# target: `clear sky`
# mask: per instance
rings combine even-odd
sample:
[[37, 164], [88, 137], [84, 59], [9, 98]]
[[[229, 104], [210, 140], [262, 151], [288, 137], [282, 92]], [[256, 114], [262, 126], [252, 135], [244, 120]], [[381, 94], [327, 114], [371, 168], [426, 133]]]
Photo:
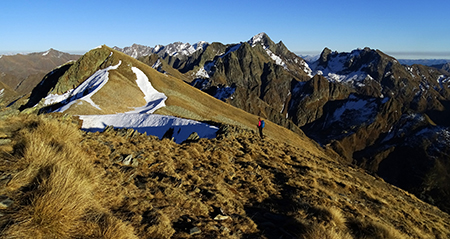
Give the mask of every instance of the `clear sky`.
[[236, 43], [250, 39], [254, 35], [265, 31], [274, 42], [282, 41], [291, 51], [301, 54], [319, 53], [326, 47], [339, 52], [347, 52], [357, 48], [368, 47], [378, 49], [397, 58], [443, 58], [450, 59], [450, 37], [449, 0], [411, 0], [405, 1], [389, 0], [308, 0], [270, 1], [266, 0], [250, 1], [235, 0], [221, 1], [178, 0], [162, 1], [85, 0], [71, 1], [39, 0], [2, 1], [0, 12], [0, 53], [29, 52], [47, 51], [50, 47], [64, 52], [83, 53], [102, 44], [121, 47], [130, 46], [134, 43], [150, 46], [163, 45], [178, 41], [192, 43], [200, 41], [230, 43]]

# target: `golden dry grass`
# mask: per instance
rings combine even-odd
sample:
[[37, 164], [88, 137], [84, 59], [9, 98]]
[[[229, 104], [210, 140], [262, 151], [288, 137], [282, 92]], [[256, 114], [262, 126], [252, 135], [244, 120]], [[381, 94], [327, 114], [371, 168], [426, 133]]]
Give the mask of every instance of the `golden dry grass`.
[[[1, 181], [0, 196], [12, 199], [14, 203], [10, 208], [0, 209], [0, 230], [3, 238], [26, 238], [32, 235], [36, 238], [392, 238], [448, 238], [450, 234], [449, 215], [419, 200], [414, 196], [358, 169], [347, 166], [325, 156], [320, 157], [305, 148], [297, 147], [269, 138], [262, 140], [252, 132], [232, 127], [227, 134], [211, 140], [203, 139], [197, 142], [180, 145], [166, 139], [162, 140], [130, 131], [118, 130], [101, 133], [83, 133], [70, 123], [72, 119], [48, 119], [42, 116], [18, 116], [0, 124], [0, 136], [10, 138], [12, 143], [2, 146], [0, 178], [11, 175], [9, 182]], [[132, 163], [125, 163], [125, 158], [133, 158]]]
[[[120, 231], [124, 232], [122, 222], [105, 214], [102, 221], [95, 223], [89, 221], [95, 219], [102, 209], [101, 201], [95, 199], [94, 195], [99, 188], [99, 172], [93, 167], [93, 163], [78, 146], [81, 139], [80, 131], [74, 125], [61, 123], [55, 120], [44, 120], [36, 116], [31, 115], [27, 116], [9, 118], [6, 122], [2, 122], [1, 129], [6, 135], [10, 135], [14, 145], [11, 151], [2, 152], [2, 172], [6, 169], [11, 173], [12, 178], [0, 193], [14, 199], [13, 211], [7, 210], [7, 218], [3, 218], [2, 222], [10, 226], [3, 228], [2, 238], [69, 238], [77, 235], [84, 236], [90, 235], [105, 236], [114, 231]], [[130, 238], [128, 233], [122, 238]], [[117, 234], [107, 238], [117, 238]], [[108, 228], [104, 228], [104, 224], [108, 225]]]

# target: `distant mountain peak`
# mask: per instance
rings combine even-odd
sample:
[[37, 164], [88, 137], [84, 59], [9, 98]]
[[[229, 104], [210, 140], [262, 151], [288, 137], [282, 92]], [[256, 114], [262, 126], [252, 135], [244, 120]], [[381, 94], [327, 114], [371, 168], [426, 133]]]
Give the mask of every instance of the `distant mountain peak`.
[[42, 56], [46, 56], [47, 55], [51, 52], [55, 50], [52, 48], [50, 48], [50, 49], [42, 54]]
[[192, 54], [201, 49], [205, 49], [209, 44], [208, 42], [204, 41], [200, 41], [192, 45], [188, 43], [179, 42], [179, 41], [166, 45], [167, 46], [161, 45], [157, 45], [153, 48], [151, 47], [138, 44], [134, 44], [129, 47], [120, 48], [116, 46], [112, 48], [114, 49], [123, 52], [128, 55], [132, 56], [133, 58], [137, 58], [150, 55], [154, 53], [162, 56], [167, 53], [170, 56], [174, 56], [181, 55], [188, 56]]
[[266, 33], [262, 32], [252, 37], [248, 42], [253, 48], [257, 43], [260, 43], [264, 46], [268, 46], [270, 42], [273, 44], [272, 40], [270, 39]]
[[56, 50], [52, 48], [50, 48], [50, 49], [44, 52], [31, 53], [28, 55], [40, 55], [44, 57], [53, 57], [60, 58], [64, 55], [67, 55], [68, 53], [63, 52]]

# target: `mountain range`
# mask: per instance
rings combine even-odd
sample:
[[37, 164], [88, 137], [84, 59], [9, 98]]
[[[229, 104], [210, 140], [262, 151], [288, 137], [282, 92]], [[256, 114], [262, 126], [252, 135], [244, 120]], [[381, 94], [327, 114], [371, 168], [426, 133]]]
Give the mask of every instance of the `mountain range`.
[[[448, 128], [449, 72], [442, 66], [438, 68], [421, 65], [403, 65], [396, 59], [380, 51], [368, 48], [358, 49], [348, 53], [339, 53], [325, 48], [317, 60], [309, 63], [288, 50], [282, 42], [274, 43], [266, 34], [262, 33], [253, 37], [247, 42], [225, 45], [218, 43], [207, 44], [203, 42], [193, 45], [176, 42], [166, 49], [160, 46], [149, 48], [135, 45], [127, 49], [134, 57], [166, 74], [173, 72], [170, 68], [174, 68], [184, 75], [184, 81], [215, 97], [255, 115], [259, 115], [294, 132], [302, 131], [324, 147], [329, 147], [338, 153], [346, 162], [358, 165], [374, 173], [381, 175], [389, 182], [406, 189], [426, 200], [449, 210], [449, 206], [444, 206], [445, 199], [429, 195], [447, 195], [446, 183], [450, 177], [437, 172], [448, 166]], [[430, 175], [441, 175], [434, 178]]]
[[[149, 47], [136, 44], [125, 48], [101, 46], [72, 61], [65, 60], [43, 74], [40, 82], [1, 81], [2, 94], [12, 94], [16, 97], [2, 98], [9, 107], [28, 113], [51, 114], [60, 113], [77, 116], [80, 120], [80, 127], [87, 132], [107, 132], [111, 126], [118, 128], [132, 128], [141, 133], [154, 135], [161, 139], [168, 138], [178, 143], [196, 141], [200, 138], [214, 138], [231, 125], [247, 132], [255, 131], [258, 116], [264, 118], [267, 126], [264, 131], [267, 138], [276, 142], [304, 149], [315, 158], [361, 169], [392, 184], [412, 193], [422, 200], [438, 207], [443, 211], [450, 212], [450, 205], [446, 199], [449, 194], [450, 166], [448, 159], [450, 137], [448, 120], [450, 103], [450, 74], [445, 66], [406, 65], [379, 50], [367, 48], [354, 50], [350, 52], [336, 52], [325, 47], [317, 60], [307, 61], [290, 51], [282, 42], [274, 43], [266, 33], [260, 33], [245, 42], [230, 44], [199, 42], [193, 45], [178, 42], [164, 46]], [[43, 57], [54, 53], [59, 60], [64, 54], [51, 50], [47, 53], [35, 54]], [[229, 144], [237, 144], [231, 138]], [[23, 96], [17, 100], [20, 91]]]

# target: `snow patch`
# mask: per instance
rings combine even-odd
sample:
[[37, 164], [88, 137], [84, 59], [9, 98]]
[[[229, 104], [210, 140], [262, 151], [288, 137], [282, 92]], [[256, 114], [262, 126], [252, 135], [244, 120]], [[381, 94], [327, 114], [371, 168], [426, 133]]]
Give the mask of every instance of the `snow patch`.
[[[187, 139], [194, 131], [202, 138], [214, 138], [218, 128], [207, 124], [198, 122], [193, 120], [183, 119], [171, 116], [157, 115], [151, 114], [156, 110], [165, 106], [166, 95], [154, 89], [145, 73], [136, 67], [130, 68], [136, 76], [136, 83], [144, 95], [144, 98], [147, 103], [145, 106], [136, 108], [132, 111], [118, 114], [102, 115], [79, 115], [80, 119], [83, 120], [82, 129], [91, 132], [101, 131], [107, 126], [111, 125], [118, 128], [132, 128], [141, 133], [145, 133], [156, 136], [160, 138], [171, 128], [174, 130], [172, 136], [176, 142], [180, 143]], [[78, 87], [61, 95], [50, 95], [46, 97], [45, 102], [49, 104], [61, 102], [67, 102], [64, 106], [54, 112], [62, 112], [69, 108], [72, 104], [81, 104], [83, 100], [89, 103], [95, 107], [99, 108], [90, 98], [108, 82], [109, 70], [117, 69], [120, 66], [121, 62], [115, 66], [112, 66], [96, 72]]]
[[156, 45], [154, 48], [154, 52], [157, 52], [163, 48], [165, 46], [160, 45]]
[[[378, 111], [379, 102], [377, 104], [377, 98], [365, 99], [361, 99], [354, 95], [350, 95], [347, 102], [346, 100], [339, 108], [337, 108], [331, 116], [326, 125], [329, 126], [335, 122], [342, 122], [349, 125], [359, 125], [372, 122]], [[381, 103], [387, 102], [387, 99], [383, 99]]]
[[252, 37], [248, 42], [252, 47], [256, 46], [257, 43], [261, 42], [263, 38], [266, 34], [263, 32], [260, 33]]
[[230, 53], [235, 51], [239, 49], [240, 48], [242, 44], [237, 44], [233, 46], [228, 48], [228, 50], [223, 54], [219, 56], [222, 58]]
[[136, 82], [139, 87], [144, 94], [144, 98], [147, 103], [145, 106], [135, 108], [135, 110], [126, 113], [152, 113], [158, 109], [165, 106], [165, 101], [168, 97], [163, 93], [159, 92], [155, 89], [153, 87], [148, 78], [141, 70], [136, 67], [132, 67], [132, 70], [135, 74], [137, 78]]
[[45, 105], [53, 103], [57, 103], [61, 102], [66, 104], [53, 112], [63, 112], [68, 109], [73, 104], [78, 100], [83, 100], [91, 104], [94, 108], [100, 109], [100, 107], [92, 101], [91, 97], [101, 89], [108, 81], [109, 74], [109, 70], [115, 70], [120, 66], [121, 60], [117, 65], [108, 67], [104, 69], [100, 70], [96, 72], [77, 87], [72, 91], [67, 92], [61, 96], [55, 95], [50, 95], [45, 98]]
[[348, 54], [333, 54], [328, 62], [326, 67], [320, 66], [318, 60], [310, 65], [312, 70], [312, 75], [321, 75], [328, 79], [331, 82], [347, 83], [352, 84], [359, 87], [364, 86], [363, 81], [368, 80], [374, 80], [371, 76], [365, 72], [365, 69], [368, 68], [368, 65], [362, 65], [357, 71], [349, 72], [348, 68], [345, 66], [346, 62], [352, 62], [354, 57], [361, 54], [360, 50], [355, 50]]
[[175, 56], [179, 54], [185, 55], [188, 56], [192, 55], [192, 54], [201, 49], [204, 49], [208, 44], [208, 43], [204, 41], [201, 41], [191, 45], [188, 43], [182, 43], [178, 42], [171, 45], [166, 46], [167, 51], [166, 53], [171, 56]]
[[107, 126], [112, 125], [119, 128], [132, 128], [141, 133], [146, 133], [150, 135], [155, 135], [161, 139], [167, 130], [173, 128], [173, 137], [176, 143], [181, 143], [187, 139], [189, 135], [195, 132], [202, 138], [214, 138], [218, 128], [207, 124], [198, 122], [193, 120], [183, 119], [171, 116], [149, 114], [125, 113], [124, 114], [104, 115], [82, 115], [78, 117], [83, 120], [82, 129], [91, 132], [102, 131]]
[[311, 78], [313, 77], [313, 72], [309, 65], [305, 60], [301, 60], [299, 64], [296, 57], [295, 61], [296, 63], [301, 65], [304, 72]]
[[444, 84], [447, 84], [449, 85], [446, 87], [450, 88], [450, 84], [448, 84], [450, 82], [450, 78], [444, 75], [440, 75], [437, 80], [438, 83], [443, 90], [444, 88]]
[[157, 69], [162, 65], [162, 63], [159, 58], [152, 66], [152, 68]]
[[201, 68], [196, 72], [195, 76], [198, 78], [208, 78], [210, 77], [208, 73], [205, 69], [205, 67], [202, 68]]
[[[68, 99], [73, 91], [73, 89], [70, 90], [63, 94], [62, 95], [52, 94], [47, 95], [44, 100], [44, 106], [46, 106], [58, 103]], [[40, 83], [42, 84], [45, 82], [43, 81]]]
[[211, 75], [214, 73], [212, 69], [214, 67], [215, 63], [215, 61], [213, 61], [205, 64], [203, 68], [201, 68], [196, 72], [195, 76], [199, 78], [210, 78], [210, 74]]
[[276, 64], [281, 66], [285, 69], [288, 70], [288, 68], [286, 64], [279, 56], [275, 54], [271, 51], [270, 51], [268, 47], [265, 47], [266, 53], [270, 56], [272, 60], [274, 60]]

